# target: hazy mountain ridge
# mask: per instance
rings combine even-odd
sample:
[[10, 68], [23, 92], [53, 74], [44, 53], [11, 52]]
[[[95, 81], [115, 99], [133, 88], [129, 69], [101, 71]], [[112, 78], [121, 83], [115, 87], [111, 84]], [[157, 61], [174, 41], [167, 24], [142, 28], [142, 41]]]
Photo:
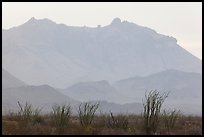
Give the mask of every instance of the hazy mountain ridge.
[[[50, 112], [52, 111], [52, 107], [56, 104], [60, 105], [64, 104], [71, 105], [72, 111], [75, 116], [78, 112], [78, 106], [81, 102], [77, 100], [71, 98], [61, 93], [56, 89], [48, 85], [41, 85], [37, 86], [27, 85], [20, 80], [15, 77], [7, 72], [6, 70], [2, 69], [2, 82], [3, 84], [9, 81], [9, 86], [6, 85], [2, 90], [2, 113], [4, 114], [15, 111], [19, 110], [18, 102], [20, 102], [24, 106], [26, 102], [30, 104], [35, 108], [37, 108], [41, 109], [41, 112], [45, 113]], [[110, 94], [117, 97], [120, 98], [118, 99], [124, 98], [113, 94], [115, 93], [110, 90], [106, 92], [112, 92], [109, 94], [104, 95], [109, 97], [109, 103], [107, 100], [103, 101], [103, 98], [99, 98], [94, 101], [93, 100], [93, 98], [89, 98], [86, 102], [92, 101], [90, 102], [99, 102], [100, 104], [98, 113], [102, 112], [103, 113], [109, 113], [110, 109], [113, 113], [125, 113], [123, 114], [132, 113], [140, 113], [141, 108], [141, 104], [139, 103], [124, 104], [122, 105], [114, 103], [112, 101]], [[101, 85], [109, 88], [110, 84], [106, 81], [101, 81], [97, 82], [93, 82], [81, 83], [87, 85], [88, 83], [88, 86], [95, 86], [96, 89], [100, 90], [99, 92], [104, 89], [100, 89]], [[79, 96], [82, 95], [83, 94], [79, 94]], [[90, 93], [89, 90], [88, 93]]]
[[24, 86], [28, 85], [24, 82], [18, 79], [12, 75], [4, 69], [2, 67], [2, 78], [3, 78], [2, 82], [2, 86], [3, 90], [5, 88], [18, 87]]
[[[48, 84], [55, 87], [63, 88], [82, 81], [92, 81], [107, 80], [112, 82], [118, 80], [134, 76], [143, 76], [169, 69], [176, 69], [184, 71], [195, 72], [201, 73], [201, 61], [197, 58], [189, 53], [177, 44], [175, 38], [159, 34], [154, 30], [125, 21], [121, 22], [121, 20], [117, 18], [113, 20], [111, 24], [103, 27], [90, 28], [88, 27], [74, 27], [61, 24], [57, 24], [47, 19], [36, 20], [34, 17], [21, 26], [2, 31], [3, 47], [3, 67], [16, 76], [32, 85]], [[12, 66], [17, 66], [14, 70]]]
[[[56, 103], [61, 104], [67, 103], [72, 105], [74, 113], [77, 114], [77, 106], [82, 102], [86, 102], [90, 101], [95, 102], [100, 102], [100, 110], [105, 113], [109, 113], [110, 110], [115, 113], [138, 113], [138, 114], [142, 112], [142, 105], [146, 91], [150, 91], [152, 89], [156, 89], [162, 92], [166, 92], [171, 90], [170, 94], [165, 103], [165, 108], [176, 108], [187, 114], [201, 114], [202, 98], [202, 78], [200, 74], [196, 73], [189, 73], [176, 70], [169, 70], [158, 73], [145, 77], [135, 77], [119, 81], [112, 85], [110, 85], [106, 80], [100, 81], [96, 81], [82, 82], [71, 86], [63, 90], [58, 90], [54, 88], [47, 85], [34, 86], [30, 86], [24, 85], [10, 88], [6, 88], [2, 89], [2, 108], [3, 112], [10, 109], [17, 109], [17, 102], [28, 102], [32, 103], [36, 107], [44, 107], [44, 111], [50, 111], [52, 106]], [[2, 80], [3, 84], [7, 75], [3, 75]], [[16, 85], [14, 82], [10, 84]], [[16, 78], [11, 75], [13, 79]], [[65, 93], [61, 94], [60, 92]]]
[[126, 102], [130, 101], [130, 98], [126, 97], [121, 93], [120, 93], [113, 87], [108, 83], [109, 82], [104, 80], [102, 81], [95, 81], [83, 82], [75, 84], [63, 90], [61, 90], [61, 92], [68, 96], [73, 97], [71, 98], [76, 99], [82, 102], [84, 102], [92, 100], [98, 101], [97, 100], [103, 101], [104, 100], [110, 102], [118, 103], [119, 104], [123, 104]]
[[[55, 102], [59, 103], [64, 102], [70, 103], [84, 101], [102, 101], [104, 106], [101, 108], [106, 111], [111, 108], [116, 112], [123, 111], [127, 108], [132, 111], [135, 102], [141, 103], [146, 91], [154, 89], [161, 91], [171, 91], [168, 99], [169, 105], [179, 106], [189, 112], [201, 113], [202, 99], [202, 61], [191, 54], [177, 44], [177, 40], [172, 37], [159, 34], [154, 30], [126, 21], [122, 21], [118, 18], [114, 19], [108, 26], [92, 28], [90, 27], [77, 27], [58, 24], [48, 19], [39, 19], [31, 18], [29, 21], [17, 27], [6, 30], [2, 30], [2, 67], [13, 75], [9, 79], [5, 79], [5, 73], [2, 68], [3, 78], [3, 87], [13, 87], [3, 89], [3, 106], [11, 105], [15, 106], [17, 100], [25, 101], [34, 96], [41, 101], [32, 100], [35, 105], [46, 104], [46, 99], [50, 105]], [[65, 89], [60, 91], [64, 94], [59, 93], [59, 89]], [[24, 80], [27, 84], [23, 83]]]
[[38, 107], [41, 108], [41, 107], [43, 108], [43, 112], [50, 111], [51, 111], [51, 107], [55, 104], [70, 104], [75, 105], [80, 103], [64, 95], [55, 89], [47, 85], [42, 85], [40, 86], [24, 86], [20, 87], [10, 88], [3, 89], [2, 96], [2, 103], [4, 107], [2, 109], [5, 111], [10, 109], [13, 110], [17, 110], [18, 108], [17, 103], [18, 101], [23, 104], [24, 104], [27, 102], [33, 105], [35, 109], [36, 108]]
[[67, 103], [69, 104], [76, 105], [80, 103], [81, 102], [72, 99], [59, 92], [59, 91], [52, 87], [48, 85], [42, 85], [36, 86], [28, 85], [23, 82], [17, 78], [15, 77], [4, 69], [2, 67], [2, 111], [5, 112], [11, 110], [17, 110], [18, 108], [17, 103], [18, 101], [23, 104], [27, 102], [32, 104], [35, 108], [38, 107], [43, 107], [43, 110], [44, 112], [49, 110], [50, 112], [52, 105], [54, 105], [55, 103], [60, 104]]
[[184, 72], [176, 70], [167, 70], [162, 72], [148, 76], [144, 77], [135, 77], [123, 80], [121, 80], [117, 82], [113, 85], [118, 91], [126, 95], [126, 96], [135, 97], [135, 100], [139, 101], [143, 97], [144, 97], [145, 92], [148, 91], [156, 89], [161, 92], [170, 92], [167, 103], [168, 102], [174, 103], [177, 102], [177, 104], [202, 104], [202, 75], [198, 73], [194, 73]]

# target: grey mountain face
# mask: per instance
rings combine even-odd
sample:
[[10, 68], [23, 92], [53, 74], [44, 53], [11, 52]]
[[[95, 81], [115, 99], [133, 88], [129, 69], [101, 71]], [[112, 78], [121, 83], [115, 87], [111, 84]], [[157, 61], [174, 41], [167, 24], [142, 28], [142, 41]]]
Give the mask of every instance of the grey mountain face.
[[96, 114], [110, 114], [110, 111], [114, 113], [112, 114], [141, 114], [143, 110], [143, 108], [142, 103], [133, 103], [119, 104], [111, 102], [103, 101], [91, 101], [91, 104], [99, 103], [99, 106], [96, 112]]
[[[153, 89], [160, 91], [171, 91], [166, 103], [166, 107], [175, 107], [181, 109], [186, 113], [202, 114], [202, 96], [202, 79], [201, 75], [202, 62], [197, 58], [178, 45], [175, 38], [159, 34], [154, 30], [125, 21], [121, 22], [119, 18], [114, 19], [111, 24], [103, 27], [90, 28], [88, 27], [74, 27], [56, 23], [47, 19], [36, 20], [32, 17], [29, 21], [17, 27], [6, 30], [2, 30], [2, 66], [5, 70], [2, 69], [2, 84], [3, 82], [2, 97], [3, 101], [2, 108], [9, 109], [17, 108], [17, 101], [23, 102], [28, 101], [35, 106], [45, 106], [45, 110], [49, 110], [54, 103], [64, 103], [79, 104], [79, 101], [101, 101], [100, 109], [105, 112], [111, 111], [116, 113], [123, 112], [141, 112], [142, 106], [142, 99], [144, 99], [145, 91], [149, 91]], [[59, 93], [60, 88], [63, 94]], [[57, 89], [51, 87], [56, 87]]]
[[93, 100], [98, 101], [96, 100], [103, 101], [113, 102], [115, 103], [122, 104], [126, 103], [130, 101], [130, 98], [124, 96], [123, 93], [120, 93], [106, 81], [105, 80], [103, 81], [96, 81], [82, 82], [74, 85], [66, 89], [61, 91], [61, 92], [70, 97], [74, 99], [78, 100], [82, 102], [85, 102]]
[[6, 88], [17, 87], [25, 86], [28, 85], [24, 82], [18, 79], [12, 75], [4, 69], [2, 67], [2, 89]]
[[[16, 112], [20, 109], [17, 102], [20, 102], [24, 106], [26, 102], [30, 104], [35, 108], [40, 108], [42, 113], [49, 113], [52, 111], [52, 107], [56, 104], [60, 105], [63, 104], [71, 104], [72, 113], [77, 116], [78, 112], [78, 107], [81, 102], [78, 101], [77, 100], [80, 99], [80, 101], [90, 101], [94, 102], [93, 99], [98, 102], [101, 102], [97, 113], [109, 113], [110, 109], [114, 113], [125, 113], [123, 114], [132, 113], [141, 113], [142, 105], [139, 103], [124, 104], [122, 105], [111, 102], [113, 101], [117, 101], [117, 99], [121, 100], [124, 99], [120, 94], [118, 95], [116, 90], [112, 87], [111, 87], [107, 81], [91, 82], [82, 83], [77, 85], [82, 85], [82, 87], [80, 86], [76, 89], [84, 88], [80, 91], [85, 90], [86, 94], [81, 93], [76, 90], [76, 100], [71, 98], [61, 93], [56, 89], [47, 85], [34, 86], [28, 85], [23, 82], [6, 71], [6, 70], [2, 69], [2, 81], [3, 85], [2, 92], [2, 113], [7, 114], [12, 111]], [[98, 94], [94, 92], [95, 90]], [[66, 95], [71, 95], [70, 93]], [[100, 101], [105, 100], [107, 101]]]
[[128, 96], [141, 98], [140, 93], [143, 97], [146, 90], [148, 91], [152, 89], [156, 89], [167, 92], [170, 91], [172, 92], [169, 97], [171, 97], [175, 100], [176, 99], [180, 99], [184, 100], [186, 98], [201, 98], [202, 90], [202, 78], [201, 74], [197, 73], [181, 72], [183, 71], [173, 70], [167, 70], [162, 72], [154, 74], [144, 77], [134, 77], [118, 81], [114, 84], [114, 87], [120, 92]]
[[[161, 93], [170, 92], [164, 104], [164, 108], [177, 109], [181, 110], [184, 114], [196, 114], [202, 115], [202, 78], [201, 74], [192, 72], [186, 72], [175, 70], [166, 70], [164, 71], [147, 76], [143, 77], [134, 77], [118, 81], [112, 86], [106, 81], [96, 81], [82, 82], [74, 85], [62, 91], [65, 95], [72, 97], [73, 99], [77, 99], [83, 102], [86, 101], [102, 101], [101, 108], [104, 112], [108, 112], [108, 109], [112, 108], [117, 113], [120, 111], [124, 113], [128, 110], [131, 112], [135, 111], [136, 112], [133, 106], [135, 105], [134, 102], [137, 102], [141, 104], [135, 109], [141, 110], [142, 104], [145, 99], [145, 93], [155, 89]], [[106, 103], [107, 100], [110, 103]], [[125, 109], [123, 107], [126, 105]]]
[[2, 94], [2, 110], [6, 113], [10, 110], [17, 111], [15, 110], [19, 110], [18, 104], [17, 103], [18, 101], [24, 105], [27, 102], [33, 106], [35, 108], [42, 108], [42, 112], [51, 112], [52, 108], [55, 104], [69, 104], [74, 106], [80, 103], [64, 95], [55, 89], [47, 85], [42, 85], [40, 86], [24, 86], [20, 87], [10, 88], [3, 89]]
[[51, 111], [51, 108], [55, 103], [60, 104], [66, 103], [70, 104], [75, 105], [79, 104], [79, 102], [68, 97], [64, 95], [57, 90], [47, 85], [36, 86], [32, 86], [28, 85], [17, 78], [15, 77], [4, 69], [2, 69], [2, 112], [5, 113], [6, 113], [11, 110], [11, 111], [14, 110], [14, 111], [19, 109], [17, 102], [19, 101], [20, 103], [24, 104], [27, 102], [32, 104], [35, 108], [39, 107], [39, 108], [43, 107], [43, 112], [50, 111]]
[[55, 87], [64, 88], [79, 82], [92, 81], [107, 80], [111, 82], [122, 79], [134, 76], [145, 76], [165, 70], [170, 69], [175, 69], [188, 72], [193, 72], [202, 73], [201, 68], [202, 64], [200, 60], [178, 45], [175, 38], [156, 33], [154, 30], [125, 21], [121, 22], [121, 20], [117, 18], [113, 20], [111, 24], [103, 27], [90, 28], [88, 27], [73, 27], [55, 23], [47, 19], [37, 20], [33, 18], [27, 22], [20, 26], [6, 30], [2, 30], [2, 35], [3, 67], [17, 77], [31, 85], [35, 85], [48, 84]]
[[135, 102], [143, 102], [141, 101], [145, 99], [145, 93], [155, 89], [159, 91], [161, 93], [170, 91], [169, 95], [165, 102], [166, 107], [176, 108], [182, 110], [182, 112], [190, 114], [202, 114], [202, 75], [198, 73], [194, 73], [184, 72], [176, 70], [167, 70], [162, 72], [154, 74], [144, 77], [134, 77], [118, 81], [114, 84], [114, 86], [117, 90], [117, 91], [126, 95], [126, 96], [134, 98]]

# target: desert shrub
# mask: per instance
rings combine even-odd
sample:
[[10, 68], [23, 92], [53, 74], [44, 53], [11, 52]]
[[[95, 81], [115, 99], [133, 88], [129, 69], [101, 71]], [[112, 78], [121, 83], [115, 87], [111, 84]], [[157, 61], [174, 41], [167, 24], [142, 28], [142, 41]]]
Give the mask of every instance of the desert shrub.
[[148, 95], [146, 93], [145, 95], [145, 99], [146, 99], [144, 103], [143, 104], [144, 110], [143, 114], [144, 124], [144, 128], [147, 134], [155, 134], [156, 131], [159, 124], [160, 118], [160, 111], [163, 103], [166, 98], [167, 98], [168, 94], [169, 93], [165, 93], [161, 95], [160, 94], [157, 90], [151, 90]]
[[29, 105], [27, 101], [24, 107], [18, 100], [18, 105], [20, 109], [18, 112], [19, 113], [17, 113], [21, 120], [26, 121], [28, 121], [32, 119], [31, 116], [32, 118], [32, 113], [33, 113], [32, 109], [32, 105], [30, 103]]
[[42, 119], [40, 115], [40, 113], [42, 109], [36, 108], [35, 110], [32, 105], [27, 102], [26, 102], [24, 106], [18, 101], [18, 105], [20, 109], [19, 110], [16, 115], [15, 113], [14, 115], [15, 115], [22, 121], [29, 122], [33, 122], [34, 124], [42, 121]]
[[120, 128], [126, 130], [127, 130], [128, 126], [128, 117], [124, 115], [120, 114], [116, 116], [114, 116], [112, 112], [110, 112], [110, 116], [108, 117], [107, 126], [110, 128]]
[[53, 112], [52, 114], [55, 125], [59, 133], [60, 133], [64, 132], [65, 128], [67, 128], [69, 124], [71, 115], [71, 106], [69, 105], [54, 105], [52, 108]]
[[86, 127], [91, 125], [93, 118], [97, 109], [98, 109], [99, 103], [92, 104], [87, 102], [86, 103], [82, 103], [79, 105], [78, 112], [80, 122], [83, 127]]
[[180, 111], [175, 111], [177, 110], [167, 112], [167, 111], [164, 110], [162, 117], [163, 119], [164, 125], [167, 130], [168, 134], [170, 134], [170, 129], [171, 131], [174, 127], [177, 119], [178, 119]]

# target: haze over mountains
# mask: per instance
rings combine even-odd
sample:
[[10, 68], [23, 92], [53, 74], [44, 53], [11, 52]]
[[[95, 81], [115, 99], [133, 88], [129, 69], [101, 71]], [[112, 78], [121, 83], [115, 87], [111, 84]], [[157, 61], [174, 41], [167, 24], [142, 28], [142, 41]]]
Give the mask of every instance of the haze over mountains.
[[[2, 82], [5, 83], [9, 81], [9, 86], [4, 85], [2, 91], [2, 110], [3, 114], [7, 114], [7, 113], [19, 110], [18, 102], [20, 102], [24, 106], [26, 102], [30, 104], [35, 108], [39, 108], [44, 113], [51, 112], [53, 106], [57, 104], [59, 105], [64, 104], [70, 104], [72, 108], [72, 113], [76, 115], [78, 111], [78, 107], [81, 102], [73, 99], [61, 93], [56, 89], [48, 85], [44, 85], [36, 86], [27, 85], [7, 72], [3, 69], [2, 70], [3, 75], [2, 78]], [[88, 98], [89, 99], [85, 98], [82, 100], [89, 102], [89, 101], [93, 103], [101, 103], [97, 112], [98, 114], [103, 113], [109, 113], [110, 109], [113, 113], [135, 113], [140, 114], [142, 110], [142, 104], [140, 103], [120, 104], [112, 103], [115, 101], [112, 98], [118, 94], [114, 95], [109, 89], [110, 93], [106, 96], [110, 96], [106, 98], [101, 97], [100, 95], [104, 94], [104, 92], [99, 93], [98, 92], [99, 96], [95, 93], [93, 91], [93, 96]], [[103, 84], [110, 86], [105, 82], [107, 81], [102, 81], [98, 83], [103, 85], [105, 85]], [[104, 88], [100, 89], [99, 87], [95, 86], [100, 91], [104, 89]], [[118, 99], [123, 98], [120, 95]], [[91, 84], [92, 82], [91, 83], [90, 81], [90, 85], [94, 85], [96, 84]], [[87, 92], [87, 89], [85, 88], [85, 92]], [[109, 95], [112, 93], [113, 97]], [[9, 80], [7, 79], [9, 76]], [[96, 83], [98, 82], [94, 82], [92, 83]], [[12, 86], [11, 88], [10, 86], [11, 84]], [[86, 95], [90, 95], [89, 93]], [[89, 88], [88, 91], [90, 90]]]
[[2, 78], [3, 78], [2, 83], [2, 87], [4, 90], [4, 88], [19, 87], [27, 85], [26, 84], [26, 83], [18, 79], [2, 68]]
[[122, 22], [119, 18], [115, 18], [108, 26], [92, 28], [88, 27], [79, 27], [67, 26], [63, 24], [58, 24], [48, 19], [39, 19], [31, 18], [29, 21], [17, 27], [6, 30], [2, 30], [2, 62], [3, 102], [3, 106], [13, 105], [18, 99], [23, 101], [30, 100], [35, 106], [46, 104], [50, 106], [55, 102], [68, 102], [72, 104], [78, 104], [85, 101], [102, 101], [103, 104], [101, 109], [108, 112], [112, 108], [115, 112], [133, 110], [135, 104], [140, 111], [146, 90], [157, 89], [160, 91], [171, 91], [168, 100], [170, 106], [181, 108], [187, 113], [191, 113], [202, 114], [202, 96], [202, 61], [178, 45], [175, 38], [159, 34], [155, 31], [149, 28], [125, 21]]
[[[84, 102], [92, 100], [96, 100], [95, 101], [99, 100], [113, 102], [120, 104], [128, 103], [131, 101], [130, 98], [126, 97], [125, 96], [123, 93], [120, 93], [112, 86], [106, 81], [105, 80], [103, 81], [95, 81], [83, 82], [75, 84], [61, 91], [63, 93], [66, 95], [78, 100]], [[131, 102], [135, 102], [135, 99], [134, 101]]]
[[165, 92], [169, 92], [168, 98], [166, 100], [164, 104], [168, 107], [182, 110], [184, 112], [182, 113], [193, 114], [202, 114], [202, 77], [199, 73], [189, 72], [184, 72], [176, 70], [167, 70], [162, 72], [154, 74], [144, 77], [134, 77], [118, 81], [114, 84], [114, 86], [119, 93], [123, 93], [124, 94], [128, 97], [138, 102], [142, 102], [143, 99], [144, 101], [144, 94], [148, 91], [155, 90], [155, 89], [161, 92], [161, 93]]
[[143, 96], [144, 96], [145, 91], [149, 91], [153, 89], [156, 89], [160, 91], [171, 92], [168, 99], [174, 101], [178, 101], [182, 99], [182, 103], [190, 101], [188, 100], [193, 98], [198, 101], [197, 102], [201, 103], [202, 95], [202, 77], [200, 74], [191, 72], [191, 73], [184, 72], [176, 70], [167, 70], [162, 72], [154, 74], [144, 77], [134, 77], [118, 81], [114, 84], [114, 86], [118, 91], [119, 92], [124, 94], [127, 96], [131, 97], [135, 97], [135, 100], [139, 100]]
[[176, 69], [188, 72], [196, 72], [201, 73], [201, 60], [197, 58], [178, 45], [175, 38], [156, 33], [154, 30], [125, 21], [121, 22], [120, 18], [115, 18], [110, 25], [95, 28], [83, 27], [74, 27], [61, 24], [57, 24], [48, 19], [39, 19], [31, 18], [30, 20], [21, 26], [2, 31], [3, 53], [3, 68], [4, 68], [15, 76], [31, 85], [47, 84], [59, 88], [66, 88], [78, 82], [87, 81], [91, 81], [108, 80], [110, 83], [118, 80], [135, 76], [144, 76], [169, 69]]
[[80, 103], [66, 96], [61, 93], [56, 89], [47, 85], [34, 86], [28, 85], [18, 79], [7, 72], [3, 69], [2, 70], [2, 81], [3, 85], [2, 92], [2, 110], [3, 112], [7, 112], [10, 110], [16, 110], [18, 109], [18, 105], [17, 102], [23, 103], [23, 104], [27, 102], [32, 104], [35, 107], [39, 107], [39, 108], [43, 107], [43, 111], [46, 112], [46, 111], [50, 111], [52, 106], [56, 103], [59, 104], [67, 103], [72, 105], [76, 105]]

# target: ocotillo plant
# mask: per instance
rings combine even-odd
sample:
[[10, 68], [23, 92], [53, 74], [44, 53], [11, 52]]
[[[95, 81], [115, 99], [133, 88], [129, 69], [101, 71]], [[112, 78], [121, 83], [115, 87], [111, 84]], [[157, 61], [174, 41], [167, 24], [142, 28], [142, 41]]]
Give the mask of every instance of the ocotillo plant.
[[148, 95], [146, 93], [145, 95], [145, 99], [146, 99], [144, 103], [143, 102], [144, 112], [143, 116], [144, 120], [144, 128], [147, 134], [154, 134], [156, 132], [159, 122], [160, 118], [159, 120], [160, 112], [161, 108], [164, 101], [167, 97], [169, 93], [165, 93], [161, 95], [160, 94], [157, 90], [151, 90]]
[[176, 110], [168, 112], [167, 113], [164, 109], [163, 116], [162, 115], [163, 119], [164, 125], [168, 132], [168, 134], [170, 134], [170, 130], [172, 130], [174, 128], [176, 120], [178, 119], [180, 111], [176, 111]]
[[79, 116], [79, 118], [80, 122], [83, 127], [87, 127], [87, 126], [91, 125], [93, 118], [97, 109], [98, 109], [99, 103], [93, 104], [87, 102], [83, 104], [82, 102], [79, 106], [78, 112]]
[[52, 116], [53, 114], [54, 122], [57, 128], [59, 133], [62, 133], [66, 127], [68, 127], [70, 121], [71, 113], [71, 106], [69, 105], [56, 105], [52, 107], [53, 111]]
[[128, 126], [128, 117], [124, 115], [120, 114], [116, 116], [115, 117], [111, 111], [110, 112], [110, 116], [108, 117], [107, 126], [111, 128], [121, 128], [125, 130], [127, 130]]
[[39, 114], [41, 110], [41, 109], [38, 108], [34, 109], [33, 109], [32, 105], [27, 102], [26, 102], [24, 106], [18, 101], [19, 102], [17, 102], [20, 109], [17, 114], [18, 118], [19, 116], [21, 120], [27, 122], [38, 122], [38, 121], [40, 118]]

